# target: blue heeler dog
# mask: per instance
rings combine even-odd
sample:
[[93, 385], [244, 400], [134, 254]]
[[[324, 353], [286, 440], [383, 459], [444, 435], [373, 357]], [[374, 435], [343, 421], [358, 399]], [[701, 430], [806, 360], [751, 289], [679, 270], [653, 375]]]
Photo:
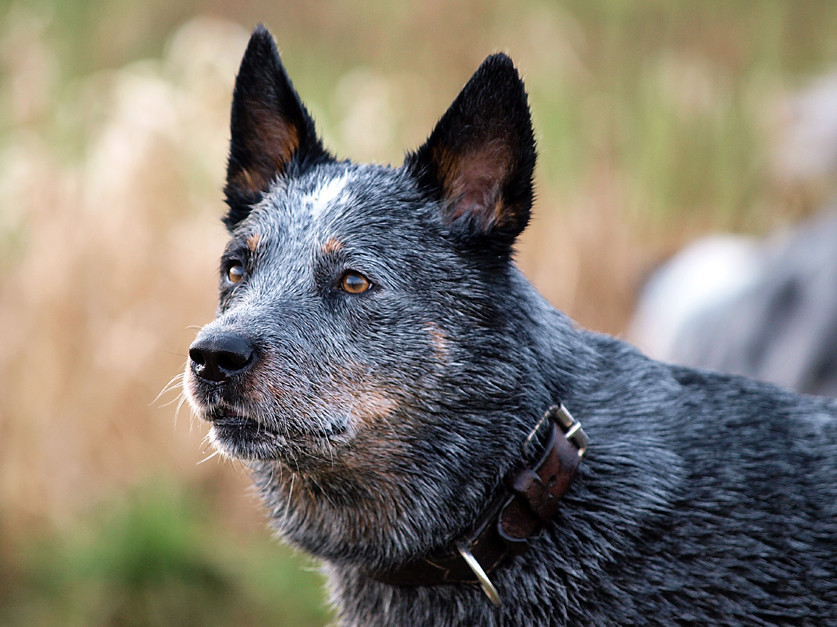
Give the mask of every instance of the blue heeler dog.
[[219, 317], [201, 330], [189, 352], [186, 391], [196, 413], [211, 423], [211, 439], [222, 453], [245, 461], [282, 539], [321, 559], [340, 621], [347, 625], [422, 625], [837, 624], [837, 404], [828, 400], [799, 396], [763, 383], [653, 362], [619, 340], [580, 329], [538, 294], [512, 262], [513, 244], [530, 217], [536, 154], [525, 89], [510, 59], [500, 53], [485, 59], [421, 147], [396, 168], [339, 161], [327, 152], [282, 66], [271, 34], [260, 26], [252, 35], [235, 84], [224, 222], [232, 235], [221, 260]]

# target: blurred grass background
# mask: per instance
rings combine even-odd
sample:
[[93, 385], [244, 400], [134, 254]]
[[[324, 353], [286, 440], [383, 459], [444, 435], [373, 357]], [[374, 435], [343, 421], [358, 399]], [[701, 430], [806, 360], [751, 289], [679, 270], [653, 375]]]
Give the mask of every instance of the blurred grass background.
[[231, 84], [251, 27], [263, 20], [277, 37], [287, 68], [330, 146], [341, 157], [399, 163], [404, 149], [417, 146], [485, 55], [499, 49], [511, 53], [527, 81], [540, 149], [536, 219], [521, 243], [518, 262], [549, 299], [589, 328], [622, 333], [643, 274], [689, 239], [715, 229], [759, 234], [813, 212], [834, 192], [834, 168], [801, 168], [788, 148], [795, 121], [794, 95], [837, 68], [837, 3], [811, 0], [696, 1], [540, 0], [365, 2], [122, 0], [1, 0], [0, 5], [0, 625], [317, 625], [330, 617], [315, 566], [272, 540], [242, 468], [210, 460], [202, 425], [192, 423], [185, 408], [175, 420], [176, 390], [154, 398], [183, 367], [194, 329], [214, 316], [217, 259], [225, 240], [220, 218]]

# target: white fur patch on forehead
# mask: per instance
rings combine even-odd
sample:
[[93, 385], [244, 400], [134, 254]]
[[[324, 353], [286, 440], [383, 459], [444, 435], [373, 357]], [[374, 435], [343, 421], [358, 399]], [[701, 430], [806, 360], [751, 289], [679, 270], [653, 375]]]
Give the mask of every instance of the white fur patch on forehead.
[[350, 179], [349, 174], [345, 173], [340, 176], [330, 180], [314, 190], [304, 199], [309, 206], [311, 211], [312, 217], [316, 219], [327, 208], [335, 203], [345, 192], [346, 186]]

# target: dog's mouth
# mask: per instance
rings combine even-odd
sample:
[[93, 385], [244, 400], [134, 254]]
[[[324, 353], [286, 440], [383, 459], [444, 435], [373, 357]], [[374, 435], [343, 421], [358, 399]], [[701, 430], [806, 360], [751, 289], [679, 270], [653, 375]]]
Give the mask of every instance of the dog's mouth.
[[281, 460], [290, 457], [297, 459], [302, 455], [311, 454], [320, 449], [329, 447], [347, 433], [349, 426], [342, 424], [330, 424], [326, 427], [313, 425], [309, 428], [301, 429], [290, 424], [285, 426], [280, 430], [275, 427], [245, 416], [225, 414], [210, 414], [203, 417], [211, 423], [210, 438], [214, 445], [227, 455], [246, 460]]

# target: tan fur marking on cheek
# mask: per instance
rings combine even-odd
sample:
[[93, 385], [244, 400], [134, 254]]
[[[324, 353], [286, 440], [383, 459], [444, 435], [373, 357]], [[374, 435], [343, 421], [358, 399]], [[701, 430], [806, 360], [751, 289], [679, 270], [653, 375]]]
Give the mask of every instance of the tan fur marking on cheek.
[[331, 254], [335, 253], [342, 249], [344, 245], [341, 241], [336, 238], [330, 238], [323, 244], [322, 249], [323, 253]]
[[339, 408], [349, 416], [355, 427], [366, 428], [374, 425], [380, 421], [385, 420], [398, 409], [399, 404], [390, 387], [369, 372], [367, 367], [356, 363], [350, 363], [339, 369], [335, 369], [331, 383], [332, 392], [329, 396], [327, 403]]
[[350, 414], [357, 420], [364, 425], [369, 426], [380, 421], [385, 420], [397, 410], [398, 406], [397, 401], [381, 389], [371, 388], [366, 388], [353, 395], [352, 404]]
[[443, 363], [447, 363], [449, 359], [449, 342], [447, 337], [441, 329], [434, 322], [425, 323], [431, 338], [431, 342], [436, 356], [439, 361]]

